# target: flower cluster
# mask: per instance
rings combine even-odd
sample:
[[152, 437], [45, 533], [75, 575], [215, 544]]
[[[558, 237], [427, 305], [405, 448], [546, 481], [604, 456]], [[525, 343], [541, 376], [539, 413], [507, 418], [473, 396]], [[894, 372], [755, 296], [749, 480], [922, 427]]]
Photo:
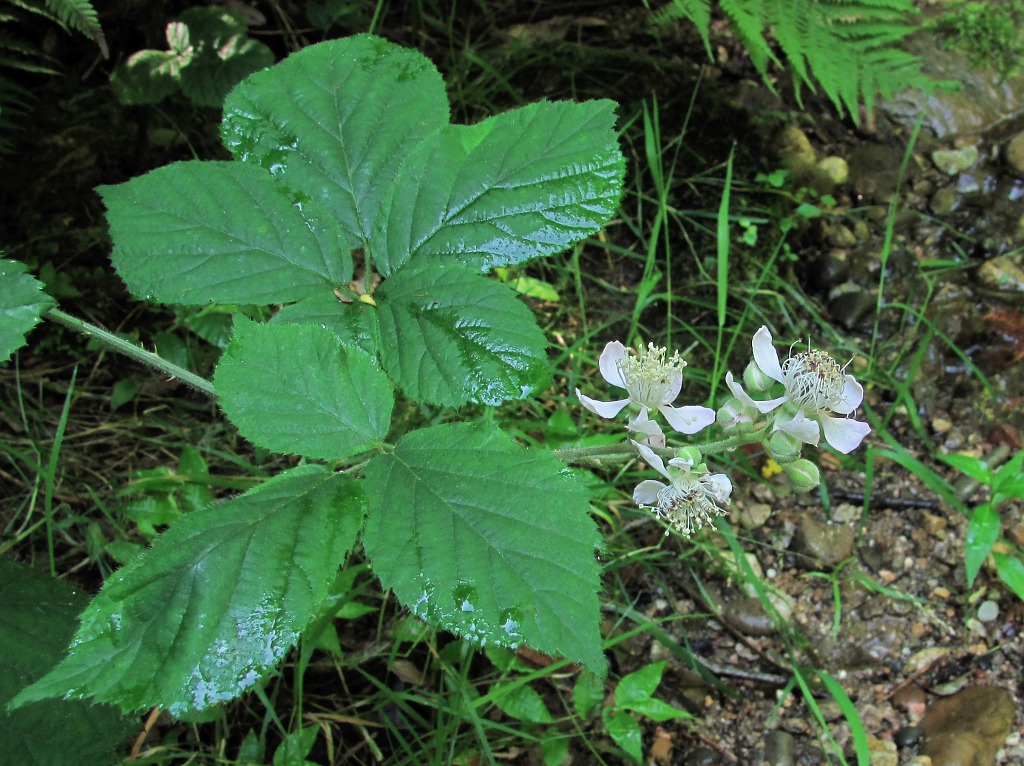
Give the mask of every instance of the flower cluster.
[[634, 441], [633, 443], [648, 464], [670, 481], [668, 485], [656, 480], [645, 480], [635, 487], [633, 499], [640, 507], [650, 509], [656, 517], [665, 520], [680, 533], [687, 536], [705, 523], [711, 523], [711, 516], [724, 514], [724, 510], [719, 506], [728, 503], [733, 484], [725, 474], [710, 474], [705, 464], [700, 462], [701, 458], [699, 450], [691, 447], [684, 447], [678, 456], [670, 459], [668, 465], [650, 448]]
[[661, 447], [665, 446], [665, 436], [659, 425], [649, 417], [651, 410], [658, 410], [675, 430], [684, 434], [695, 434], [714, 421], [716, 411], [700, 406], [672, 407], [680, 392], [683, 380], [682, 371], [686, 364], [676, 351], [669, 359], [667, 349], [650, 344], [629, 350], [621, 342], [613, 341], [606, 345], [599, 359], [599, 368], [603, 378], [610, 384], [626, 390], [628, 398], [609, 402], [600, 402], [584, 395], [577, 389], [576, 394], [585, 408], [604, 418], [613, 418], [630, 405], [637, 413], [627, 424], [627, 429], [644, 435], [643, 441], [650, 445]]
[[[805, 492], [820, 484], [818, 466], [801, 456], [803, 444], [817, 446], [822, 436], [831, 447], [845, 454], [857, 448], [870, 431], [870, 426], [851, 417], [865, 396], [862, 386], [826, 352], [808, 348], [781, 361], [768, 328], [763, 326], [752, 336], [753, 359], [745, 370], [740, 384], [729, 371], [724, 379], [732, 396], [716, 410], [697, 405], [673, 406], [682, 388], [684, 359], [652, 344], [629, 349], [617, 340], [607, 344], [599, 359], [600, 373], [607, 382], [626, 391], [627, 398], [604, 403], [575, 391], [584, 408], [604, 418], [612, 418], [628, 408], [632, 414], [625, 427], [638, 437], [630, 441], [644, 461], [668, 481], [646, 480], [636, 486], [632, 499], [687, 537], [725, 511], [733, 486], [727, 475], [711, 473], [703, 459], [709, 454], [757, 442], [782, 467], [792, 489]], [[716, 421], [727, 437], [719, 441], [668, 449], [665, 433], [653, 418], [658, 412], [676, 432], [693, 436]], [[761, 400], [751, 395], [767, 395], [781, 383], [783, 394]], [[662, 454], [675, 455], [664, 461]]]

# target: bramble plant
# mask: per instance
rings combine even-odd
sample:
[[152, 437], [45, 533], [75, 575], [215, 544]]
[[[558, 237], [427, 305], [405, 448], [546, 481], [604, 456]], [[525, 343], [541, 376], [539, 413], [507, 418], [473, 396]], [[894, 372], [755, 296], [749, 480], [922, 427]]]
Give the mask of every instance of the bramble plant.
[[[19, 263], [0, 260], [0, 361], [5, 361], [44, 314], [211, 395], [242, 436], [264, 449], [304, 460], [241, 495], [186, 513], [106, 583], [87, 608], [64, 661], [17, 696], [14, 706], [56, 696], [89, 697], [133, 711], [158, 706], [179, 717], [198, 714], [253, 687], [293, 647], [306, 627], [329, 616], [339, 568], [359, 542], [381, 584], [418, 617], [480, 645], [531, 646], [606, 675], [600, 628], [598, 536], [583, 482], [567, 464], [640, 457], [669, 483], [648, 478], [635, 488], [634, 501], [685, 535], [719, 515], [733, 487], [728, 476], [710, 471], [706, 459], [744, 444], [762, 443], [798, 491], [818, 486], [818, 470], [801, 449], [823, 439], [844, 454], [858, 447], [870, 428], [850, 417], [863, 398], [862, 387], [822, 350], [800, 351], [781, 362], [767, 327], [756, 332], [742, 384], [726, 375], [732, 396], [718, 408], [672, 406], [681, 391], [683, 359], [660, 348], [609, 343], [599, 361], [604, 379], [627, 390], [628, 398], [606, 404], [579, 393], [583, 406], [605, 418], [631, 408], [630, 438], [615, 446], [547, 451], [519, 446], [488, 416], [407, 430], [406, 419], [393, 417], [396, 393], [417, 405], [493, 407], [535, 396], [550, 384], [545, 338], [530, 310], [486, 272], [559, 252], [599, 230], [616, 211], [625, 175], [610, 101], [532, 104], [468, 126], [451, 124], [443, 79], [425, 56], [367, 35], [312, 46], [243, 81], [227, 95], [221, 134], [234, 162], [180, 162], [99, 191], [108, 209], [115, 268], [134, 295], [182, 307], [221, 304], [277, 306], [268, 322], [237, 312], [232, 337], [210, 381], [57, 310]], [[682, 434], [694, 435], [717, 423], [721, 439], [670, 447], [657, 415]], [[621, 696], [608, 727], [637, 705]]]

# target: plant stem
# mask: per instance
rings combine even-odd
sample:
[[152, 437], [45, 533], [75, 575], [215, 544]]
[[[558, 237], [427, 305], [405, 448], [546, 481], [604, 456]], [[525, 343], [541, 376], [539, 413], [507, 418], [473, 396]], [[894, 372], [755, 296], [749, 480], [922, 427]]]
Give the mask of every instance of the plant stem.
[[179, 380], [211, 398], [216, 398], [215, 389], [209, 381], [153, 353], [140, 348], [133, 343], [99, 327], [54, 308], [46, 312], [45, 316], [50, 319], [82, 334], [96, 339], [105, 346], [110, 349]]
[[[625, 443], [610, 445], [592, 447], [570, 448], [552, 451], [552, 456], [569, 464], [585, 462], [589, 460], [615, 458], [632, 459], [638, 457], [635, 448]], [[698, 443], [689, 445], [699, 450], [702, 455], [712, 454], [726, 451], [742, 445], [761, 441], [769, 424], [764, 424], [748, 433], [702, 444]], [[671, 458], [676, 456], [678, 451], [671, 448], [653, 448], [653, 451], [663, 457]]]

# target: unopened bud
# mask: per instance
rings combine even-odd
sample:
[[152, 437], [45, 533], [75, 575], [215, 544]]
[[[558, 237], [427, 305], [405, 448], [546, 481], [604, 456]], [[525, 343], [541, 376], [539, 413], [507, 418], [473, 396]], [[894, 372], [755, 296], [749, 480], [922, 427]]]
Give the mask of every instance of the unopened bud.
[[797, 492], [806, 492], [814, 489], [820, 485], [820, 471], [816, 465], [806, 459], [798, 459], [783, 466], [785, 474], [791, 488]]
[[766, 448], [770, 457], [780, 464], [790, 463], [800, 457], [802, 444], [799, 440], [787, 433], [782, 431], [777, 431], [771, 435], [766, 444]]
[[743, 434], [752, 430], [753, 422], [753, 408], [745, 407], [737, 397], [731, 397], [718, 410], [716, 414], [716, 420], [719, 425], [728, 432]]
[[759, 367], [755, 361], [751, 361], [744, 370], [743, 379], [745, 386], [750, 390], [757, 393], [761, 393], [769, 390], [775, 381], [771, 378]]

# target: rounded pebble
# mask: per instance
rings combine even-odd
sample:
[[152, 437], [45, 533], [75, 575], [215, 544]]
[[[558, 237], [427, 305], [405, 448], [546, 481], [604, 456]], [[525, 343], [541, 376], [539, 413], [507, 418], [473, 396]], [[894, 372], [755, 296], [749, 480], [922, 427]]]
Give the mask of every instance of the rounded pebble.
[[986, 600], [980, 604], [977, 613], [978, 620], [985, 622], [991, 622], [997, 618], [999, 611], [998, 604], [991, 600]]
[[721, 762], [721, 757], [719, 753], [711, 749], [703, 747], [698, 747], [689, 754], [684, 762], [686, 766], [715, 766]]
[[893, 740], [899, 748], [911, 747], [915, 745], [920, 741], [922, 734], [922, 730], [916, 726], [904, 726], [896, 731], [893, 736]]
[[795, 741], [793, 736], [787, 732], [780, 730], [774, 730], [766, 736], [764, 755], [764, 761], [769, 766], [793, 766], [795, 759]]

